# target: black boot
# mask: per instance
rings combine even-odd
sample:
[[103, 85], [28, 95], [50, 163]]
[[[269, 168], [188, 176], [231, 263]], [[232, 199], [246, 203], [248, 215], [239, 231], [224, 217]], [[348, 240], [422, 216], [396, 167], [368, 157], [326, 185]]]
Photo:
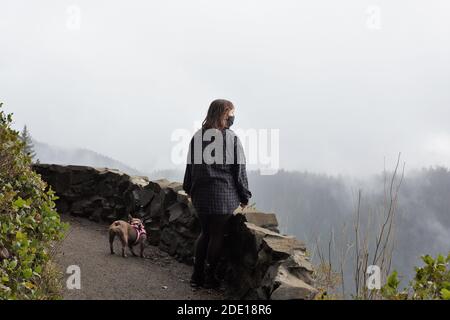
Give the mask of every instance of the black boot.
[[190, 283], [191, 287], [195, 287], [194, 288], [198, 287], [203, 286], [204, 280], [204, 264], [199, 262], [195, 262], [194, 265], [194, 269], [193, 273], [191, 277]]
[[208, 263], [206, 263], [205, 268], [205, 278], [203, 287], [207, 289], [215, 289], [220, 287], [220, 280], [218, 280], [215, 273], [216, 271], [216, 266]]

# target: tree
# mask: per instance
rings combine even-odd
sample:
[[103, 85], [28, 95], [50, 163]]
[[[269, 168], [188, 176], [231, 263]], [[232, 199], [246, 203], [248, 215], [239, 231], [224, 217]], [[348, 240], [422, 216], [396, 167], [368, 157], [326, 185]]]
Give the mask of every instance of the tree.
[[59, 298], [59, 292], [53, 285], [57, 280], [58, 274], [54, 272], [50, 261], [52, 245], [63, 238], [66, 225], [60, 221], [60, 217], [55, 208], [55, 201], [57, 197], [37, 173], [32, 170], [31, 158], [25, 151], [25, 144], [22, 140], [19, 133], [11, 128], [12, 114], [6, 114], [1, 110], [2, 106], [0, 102], [0, 300], [7, 299], [50, 299]]
[[[36, 154], [34, 150], [34, 146], [32, 138], [26, 125], [25, 125], [20, 135], [20, 138], [25, 145], [24, 148], [25, 153], [27, 154], [31, 157], [32, 161], [34, 161], [36, 157]], [[38, 162], [39, 162], [39, 160], [35, 161]]]

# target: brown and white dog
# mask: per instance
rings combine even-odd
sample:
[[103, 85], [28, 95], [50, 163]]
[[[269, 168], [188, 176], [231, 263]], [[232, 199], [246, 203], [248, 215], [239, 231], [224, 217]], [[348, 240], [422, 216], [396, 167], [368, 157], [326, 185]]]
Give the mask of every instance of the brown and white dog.
[[144, 225], [141, 219], [134, 218], [130, 215], [128, 217], [129, 221], [118, 220], [112, 223], [109, 228], [109, 239], [111, 254], [115, 254], [114, 253], [113, 243], [116, 235], [118, 236], [121, 242], [122, 246], [122, 256], [127, 257], [124, 249], [128, 246], [133, 256], [137, 256], [133, 250], [133, 246], [140, 244], [140, 257], [144, 259], [144, 246], [147, 236]]

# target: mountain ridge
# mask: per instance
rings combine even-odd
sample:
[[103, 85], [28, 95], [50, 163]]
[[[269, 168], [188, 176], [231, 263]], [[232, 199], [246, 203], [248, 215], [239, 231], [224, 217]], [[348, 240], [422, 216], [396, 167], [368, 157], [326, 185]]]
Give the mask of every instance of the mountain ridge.
[[133, 176], [146, 176], [147, 174], [120, 161], [86, 148], [76, 148], [72, 149], [55, 146], [42, 142], [33, 139], [34, 149], [36, 153], [36, 158], [42, 163], [51, 163], [63, 165], [76, 165], [100, 167], [114, 168]]

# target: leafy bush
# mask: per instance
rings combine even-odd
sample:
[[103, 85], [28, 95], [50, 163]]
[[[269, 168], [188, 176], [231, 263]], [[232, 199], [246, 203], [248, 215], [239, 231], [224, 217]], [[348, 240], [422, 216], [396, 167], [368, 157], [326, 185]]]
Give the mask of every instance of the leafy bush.
[[421, 257], [422, 261], [426, 264], [424, 266], [415, 268], [415, 276], [409, 287], [400, 292], [398, 290], [399, 282], [397, 272], [394, 271], [388, 278], [387, 284], [382, 288], [381, 292], [384, 298], [397, 300], [401, 299], [428, 300], [437, 300], [439, 299], [450, 300], [450, 271], [449, 267], [450, 261], [450, 252], [446, 258], [442, 255], [438, 255], [435, 259], [429, 255], [425, 255]]
[[57, 198], [51, 189], [47, 189], [47, 185], [31, 168], [31, 157], [25, 153], [25, 143], [21, 140], [17, 131], [11, 129], [12, 115], [1, 111], [2, 104], [0, 104], [0, 299], [47, 299], [56, 297], [48, 284], [53, 279], [49, 279], [49, 274], [53, 274], [49, 262], [52, 242], [62, 239], [66, 225], [61, 222], [54, 203]]

